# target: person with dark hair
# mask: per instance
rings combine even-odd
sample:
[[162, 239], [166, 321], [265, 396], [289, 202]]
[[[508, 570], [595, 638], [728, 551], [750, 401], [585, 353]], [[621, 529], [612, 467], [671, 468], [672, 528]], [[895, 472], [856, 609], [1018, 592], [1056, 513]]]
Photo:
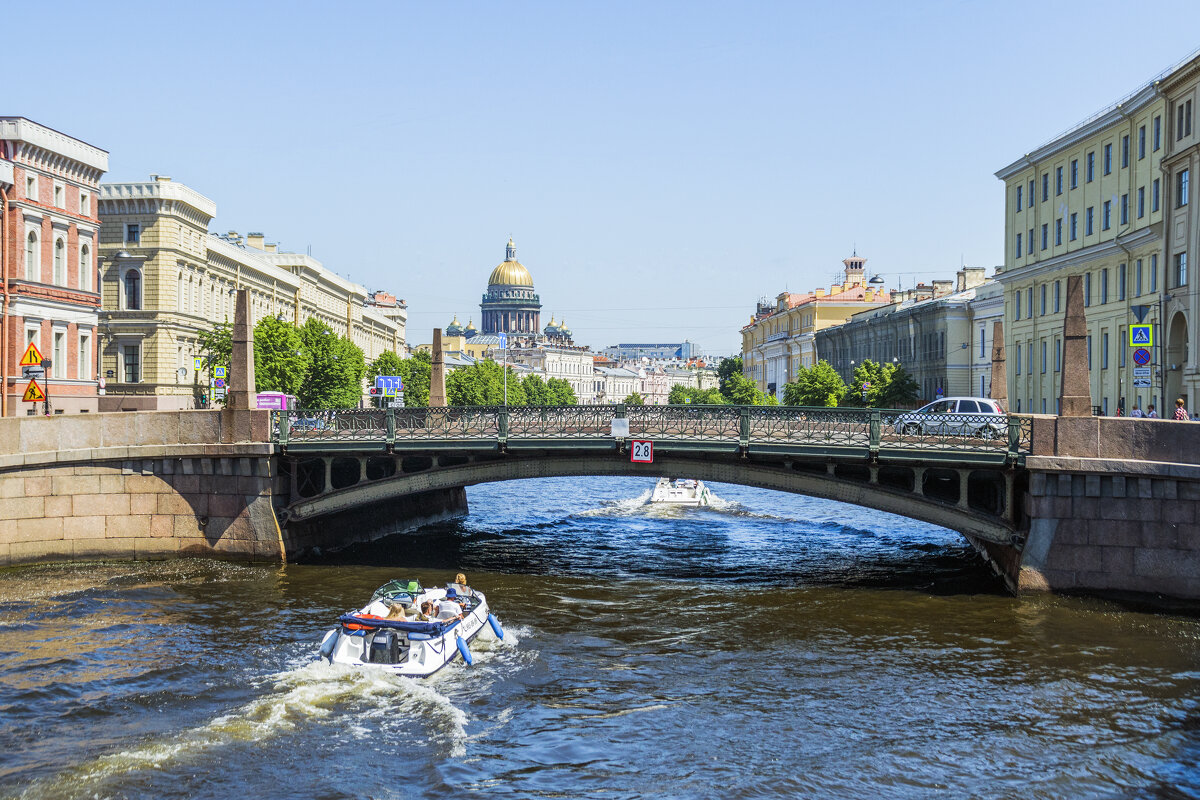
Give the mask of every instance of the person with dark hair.
[[1154, 404], [1149, 404], [1146, 415], [1147, 418], [1157, 419], [1159, 416], [1157, 412]]

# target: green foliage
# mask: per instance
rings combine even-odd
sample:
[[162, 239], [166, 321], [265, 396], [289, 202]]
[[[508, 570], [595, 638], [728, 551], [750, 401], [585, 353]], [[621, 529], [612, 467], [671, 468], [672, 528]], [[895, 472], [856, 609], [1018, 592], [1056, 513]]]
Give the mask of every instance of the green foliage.
[[552, 405], [576, 405], [578, 402], [574, 388], [567, 379], [555, 378], [549, 378], [546, 383], [547, 387], [549, 391]]
[[886, 384], [881, 396], [882, 407], [893, 408], [903, 408], [915, 406], [919, 403], [920, 389], [915, 379], [899, 364], [885, 365]]
[[522, 381], [516, 377], [511, 368], [506, 368], [493, 361], [487, 360], [480, 360], [469, 366], [451, 371], [446, 378], [447, 405], [454, 406], [489, 405], [502, 405], [505, 399], [504, 386], [504, 374], [508, 373], [507, 384], [508, 404], [513, 405], [526, 405], [526, 397]]
[[310, 409], [349, 408], [358, 405], [362, 397], [362, 381], [366, 368], [363, 351], [345, 337], [336, 335], [328, 326], [313, 316], [299, 330], [303, 348], [309, 356], [308, 369], [298, 394], [301, 407]]
[[521, 381], [525, 394], [527, 404], [533, 406], [544, 406], [552, 404], [551, 394], [546, 382], [538, 375], [530, 374]]
[[299, 330], [291, 323], [278, 321], [275, 317], [264, 316], [254, 328], [255, 391], [274, 391], [294, 395], [298, 394], [309, 367], [310, 355], [304, 348]]
[[731, 374], [725, 385], [725, 389], [721, 392], [729, 403], [739, 405], [777, 405], [778, 403], [774, 395], [766, 393], [758, 389], [756, 384], [739, 372]]
[[838, 405], [846, 395], [848, 390], [846, 384], [834, 369], [825, 360], [820, 360], [816, 365], [807, 368], [802, 366], [798, 369], [796, 380], [784, 386], [784, 404], [791, 406], [800, 406], [833, 407]]
[[198, 344], [201, 355], [208, 357], [207, 368], [211, 376], [213, 367], [220, 366], [230, 367], [232, 359], [232, 324], [227, 322], [215, 323], [211, 330], [200, 330], [197, 336]]
[[744, 377], [743, 372], [743, 360], [741, 356], [723, 358], [720, 363], [717, 370], [719, 383], [718, 388], [723, 397], [729, 398], [732, 397], [732, 391], [730, 383], [735, 375]]
[[384, 351], [368, 366], [366, 378], [374, 386], [374, 379], [379, 376], [401, 376], [402, 360], [394, 351]]
[[[915, 380], [898, 363], [886, 363], [880, 364], [867, 359], [855, 367], [852, 383], [844, 400], [845, 405], [890, 408], [906, 407], [914, 405], [919, 397], [919, 388]], [[861, 389], [864, 383], [871, 384], [865, 392]]]
[[426, 352], [418, 352], [411, 357], [400, 361], [397, 374], [401, 376], [404, 388], [404, 401], [406, 407], [424, 407], [428, 406], [431, 376], [431, 355]]
[[623, 399], [622, 403], [629, 405], [641, 406], [645, 405], [645, 401], [642, 395], [635, 391]]
[[720, 405], [728, 403], [717, 388], [704, 390], [693, 387], [678, 384], [672, 387], [668, 396], [668, 404], [683, 404], [689, 402], [693, 404]]

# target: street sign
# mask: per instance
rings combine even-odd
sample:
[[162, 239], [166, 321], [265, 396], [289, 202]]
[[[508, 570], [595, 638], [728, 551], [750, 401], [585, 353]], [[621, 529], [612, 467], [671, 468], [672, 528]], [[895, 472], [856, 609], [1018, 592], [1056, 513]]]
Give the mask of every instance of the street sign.
[[203, 369], [203, 357], [194, 357], [193, 362], [194, 370], [199, 371]]
[[1142, 366], [1149, 365], [1151, 358], [1151, 354], [1149, 350], [1145, 348], [1136, 348], [1133, 353], [1133, 360], [1137, 365]]
[[40, 365], [43, 360], [42, 355], [34, 343], [30, 342], [21, 359], [19, 365], [23, 367], [28, 366], [35, 366]]
[[44, 376], [45, 372], [45, 367], [38, 365], [40, 366], [28, 366], [22, 367], [22, 378], [39, 378]]
[[1147, 378], [1151, 377], [1151, 367], [1135, 367], [1133, 370], [1133, 378]]
[[38, 384], [36, 380], [31, 380], [26, 389], [23, 396], [23, 402], [40, 402], [45, 400], [45, 394]]
[[226, 378], [226, 367], [219, 366], [215, 367], [213, 373], [216, 378]]
[[499, 339], [499, 345], [500, 349], [507, 349], [507, 336], [505, 332], [498, 333]]
[[638, 463], [653, 463], [653, 445], [652, 441], [646, 440], [633, 440], [630, 442], [631, 448], [631, 462]]
[[388, 400], [388, 408], [400, 408], [404, 407], [403, 402], [396, 400]]
[[1133, 386], [1136, 388], [1151, 388], [1151, 378], [1133, 378]]
[[1129, 326], [1129, 343], [1131, 347], [1135, 347], [1144, 346], [1148, 347], [1153, 345], [1153, 324], [1138, 324]]
[[225, 389], [225, 380], [221, 378], [217, 378], [214, 382], [214, 386], [218, 389]]
[[395, 396], [395, 393], [403, 389], [403, 381], [401, 376], [387, 376], [381, 375], [375, 377], [375, 388], [382, 390], [375, 393], [389, 397]]
[[213, 394], [214, 399], [224, 399], [226, 396], [226, 390], [223, 388], [214, 389]]

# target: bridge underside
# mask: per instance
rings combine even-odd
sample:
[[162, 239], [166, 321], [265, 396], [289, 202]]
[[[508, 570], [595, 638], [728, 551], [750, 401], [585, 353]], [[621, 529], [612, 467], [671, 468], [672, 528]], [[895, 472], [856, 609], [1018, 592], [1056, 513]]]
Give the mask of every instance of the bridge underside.
[[[446, 455], [435, 451], [397, 455], [358, 455], [284, 456], [281, 473], [290, 485], [280, 511], [290, 558], [309, 546], [338, 547], [363, 538], [361, 521], [430, 515], [440, 519], [452, 514], [458, 497], [446, 494], [479, 483], [549, 477], [632, 476], [655, 478], [666, 475], [750, 486], [830, 499], [889, 512], [961, 532], [1010, 583], [1014, 564], [1019, 563], [1020, 525], [1013, 472], [1001, 466], [965, 468], [865, 463], [861, 461], [807, 460], [699, 453], [656, 453], [654, 464], [631, 463], [627, 454], [566, 454], [560, 450]], [[395, 524], [381, 528], [378, 537], [395, 531]], [[356, 524], [329, 525], [335, 518], [349, 524], [351, 516]], [[347, 528], [357, 531], [346, 540]]]

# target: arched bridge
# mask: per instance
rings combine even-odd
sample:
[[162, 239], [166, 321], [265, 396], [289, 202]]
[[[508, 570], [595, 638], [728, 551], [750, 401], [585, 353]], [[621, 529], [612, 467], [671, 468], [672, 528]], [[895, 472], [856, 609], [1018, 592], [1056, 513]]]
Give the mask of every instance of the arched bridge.
[[[279, 472], [287, 484], [286, 497], [275, 498], [280, 518], [296, 548], [321, 542], [321, 521], [426, 493], [437, 493], [483, 482], [551, 476], [672, 475], [794, 492], [872, 507], [959, 530], [983, 550], [988, 545], [1013, 546], [1019, 539], [1024, 463], [1032, 439], [1029, 416], [918, 415], [911, 412], [870, 409], [720, 406], [639, 406], [585, 405], [554, 407], [460, 407], [318, 412], [273, 412], [272, 433], [283, 457]], [[636, 439], [653, 442], [653, 463], [632, 462], [629, 444]]]

